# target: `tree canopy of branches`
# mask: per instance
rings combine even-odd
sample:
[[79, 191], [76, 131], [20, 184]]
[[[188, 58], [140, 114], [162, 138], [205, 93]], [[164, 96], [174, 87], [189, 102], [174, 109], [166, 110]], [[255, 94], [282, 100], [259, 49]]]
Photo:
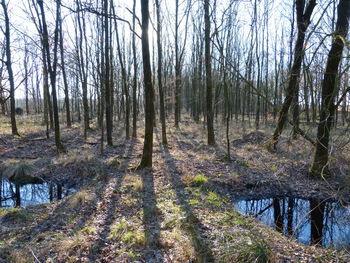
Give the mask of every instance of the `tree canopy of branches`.
[[163, 0], [119, 2], [107, 0], [99, 1], [62, 1], [22, 0], [23, 9], [9, 1], [1, 0], [1, 29], [4, 34], [0, 48], [0, 98], [1, 114], [10, 116], [12, 135], [19, 135], [16, 123], [16, 105], [24, 107], [27, 114], [34, 114], [42, 116], [48, 138], [53, 130], [57, 152], [65, 152], [61, 138], [60, 126], [74, 127], [75, 123], [82, 122], [85, 143], [89, 143], [89, 135], [95, 128], [99, 130], [101, 137], [101, 155], [107, 147], [113, 147], [113, 135], [124, 134], [127, 141], [139, 139], [136, 128], [145, 126], [143, 155], [139, 167], [152, 167], [153, 131], [159, 122], [162, 132], [162, 145], [169, 145], [167, 130], [169, 123], [173, 123], [180, 134], [182, 121], [187, 123], [188, 117], [206, 127], [207, 145], [221, 144], [222, 123], [226, 130], [225, 143], [230, 161], [230, 132], [236, 128], [269, 128], [272, 135], [267, 146], [277, 154], [282, 131], [292, 128], [292, 141], [297, 135], [308, 141], [315, 151], [310, 171], [318, 176], [328, 169], [329, 157], [333, 144], [331, 129], [345, 131], [349, 115], [349, 62], [348, 17], [348, 1], [333, 0], [325, 1], [308, 0], [280, 1], [276, 0], [228, 1], [207, 0], [203, 1], [167, 1]]

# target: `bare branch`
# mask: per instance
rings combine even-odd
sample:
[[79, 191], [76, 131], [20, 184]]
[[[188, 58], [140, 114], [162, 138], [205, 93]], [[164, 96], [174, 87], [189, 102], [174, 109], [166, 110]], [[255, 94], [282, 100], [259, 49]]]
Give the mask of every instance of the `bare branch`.
[[132, 26], [129, 21], [118, 16], [107, 13], [101, 12], [89, 6], [81, 7], [83, 8], [74, 9], [68, 6], [61, 4], [61, 6], [67, 9], [73, 13], [86, 12], [100, 16], [106, 17], [107, 16], [108, 18], [117, 20], [125, 23], [128, 24], [129, 28], [130, 31], [134, 34], [140, 39], [141, 39], [141, 35], [140, 37], [139, 34], [132, 29]]

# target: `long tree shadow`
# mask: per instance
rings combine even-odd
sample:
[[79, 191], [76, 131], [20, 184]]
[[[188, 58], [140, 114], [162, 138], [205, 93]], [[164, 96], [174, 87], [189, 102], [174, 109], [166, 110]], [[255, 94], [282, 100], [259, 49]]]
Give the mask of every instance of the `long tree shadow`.
[[66, 221], [70, 219], [65, 212], [68, 207], [71, 215], [77, 213], [82, 214], [82, 218], [79, 224], [83, 224], [91, 217], [92, 213], [96, 208], [97, 202], [103, 194], [107, 183], [102, 183], [97, 191], [97, 197], [87, 202], [84, 206], [84, 211], [81, 210], [84, 197], [78, 198], [79, 200], [72, 205], [71, 197], [64, 198], [47, 217], [39, 221], [34, 225], [30, 227], [31, 230], [29, 235], [26, 233], [15, 241], [18, 243], [26, 242], [25, 243], [33, 241], [41, 235], [45, 235], [46, 232], [53, 231], [59, 231], [64, 229], [66, 225]]
[[[44, 132], [40, 131], [41, 132], [37, 132], [25, 134], [21, 137], [16, 139], [11, 136], [4, 136], [2, 142], [0, 139], [0, 158], [23, 159], [35, 159], [49, 156], [52, 157], [56, 156], [55, 147], [53, 138], [47, 139], [45, 136]], [[40, 149], [40, 151], [37, 150]]]
[[139, 173], [141, 177], [143, 187], [142, 194], [143, 222], [147, 249], [142, 251], [142, 256], [144, 260], [152, 260], [152, 262], [163, 262], [163, 253], [161, 249], [160, 230], [160, 219], [159, 214], [157, 208], [157, 203], [155, 189], [153, 171], [146, 169], [137, 173]]
[[[127, 158], [112, 178], [113, 182], [108, 188], [106, 192], [110, 192], [108, 197], [102, 200], [101, 208], [103, 209], [103, 217], [99, 220], [99, 224], [102, 228], [97, 234], [96, 240], [92, 247], [90, 248], [88, 256], [91, 262], [110, 262], [109, 258], [98, 259], [103, 254], [103, 250], [109, 242], [114, 242], [107, 238], [110, 233], [112, 224], [116, 217], [115, 213], [118, 203], [118, 195], [116, 194], [121, 187], [124, 178], [131, 158]], [[134, 147], [134, 142], [130, 141], [126, 150], [126, 146], [124, 154], [120, 153], [121, 154], [130, 157], [132, 154]]]
[[[114, 211], [117, 203], [115, 197], [113, 194], [110, 200], [103, 200], [109, 187], [113, 187], [112, 192], [120, 187], [124, 174], [125, 169], [129, 165], [127, 160], [119, 169], [118, 175], [114, 175], [115, 182], [111, 185], [110, 181], [113, 180], [106, 174], [101, 177], [96, 178], [97, 181], [88, 187], [89, 191], [85, 194], [90, 195], [97, 194], [91, 198], [80, 192], [78, 192], [75, 196], [64, 198], [48, 216], [38, 221], [32, 226], [30, 226], [30, 236], [27, 232], [20, 236], [15, 240], [17, 244], [26, 244], [47, 235], [51, 231], [57, 232], [60, 231], [67, 231], [75, 233], [83, 228], [98, 211], [98, 201], [107, 201], [108, 204], [106, 220], [103, 222], [104, 228], [98, 235], [98, 242], [104, 240], [109, 231], [109, 225], [112, 221]], [[129, 147], [124, 147], [123, 151], [119, 153], [128, 156], [132, 154], [134, 143], [130, 143]], [[99, 247], [101, 243], [97, 243], [95, 247]], [[79, 220], [75, 220], [77, 216]], [[103, 172], [109, 172], [107, 170]]]
[[[83, 228], [90, 219], [93, 214], [97, 212], [97, 204], [103, 197], [107, 190], [108, 185], [110, 176], [107, 174], [110, 173], [110, 168], [102, 171], [105, 174], [102, 174], [98, 177], [95, 180], [90, 187], [91, 188], [96, 188], [96, 197], [84, 208], [87, 212], [85, 216], [80, 218], [80, 220], [76, 221], [72, 228], [72, 229], [76, 231]], [[133, 144], [127, 148], [126, 144], [120, 152], [121, 155], [127, 155], [127, 156], [131, 155], [131, 154], [133, 150]], [[122, 176], [118, 176], [116, 185], [114, 189], [118, 189], [119, 188], [122, 181]], [[127, 168], [128, 163], [126, 163], [119, 169], [125, 169], [126, 166]]]
[[164, 161], [167, 174], [173, 189], [174, 189], [182, 211], [185, 213], [186, 219], [185, 229], [190, 236], [192, 241], [193, 246], [195, 250], [197, 262], [213, 262], [213, 254], [209, 245], [205, 240], [203, 233], [206, 228], [200, 221], [194, 213], [187, 199], [185, 191], [185, 186], [181, 179], [181, 173], [177, 167], [176, 162], [169, 151], [168, 147], [162, 147], [162, 157]]

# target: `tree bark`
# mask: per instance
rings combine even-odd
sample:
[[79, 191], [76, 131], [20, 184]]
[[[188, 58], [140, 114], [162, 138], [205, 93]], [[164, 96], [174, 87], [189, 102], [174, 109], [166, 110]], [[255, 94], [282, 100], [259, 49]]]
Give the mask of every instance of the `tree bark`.
[[176, 0], [175, 7], [175, 59], [175, 107], [174, 111], [175, 115], [175, 128], [179, 128], [180, 117], [181, 107], [181, 67], [180, 62], [178, 33], [179, 27], [178, 23], [179, 11], [179, 2], [180, 1]]
[[331, 49], [329, 53], [325, 72], [322, 84], [322, 101], [320, 117], [317, 133], [317, 141], [316, 148], [312, 165], [310, 169], [311, 174], [317, 177], [321, 177], [325, 174], [329, 174], [329, 157], [328, 148], [330, 136], [330, 132], [332, 125], [336, 108], [335, 102], [335, 98], [338, 92], [338, 85], [336, 85], [336, 81], [338, 74], [339, 65], [341, 60], [346, 37], [349, 29], [350, 5], [350, 0], [340, 0], [338, 7], [338, 17], [332, 45]]
[[153, 138], [154, 107], [154, 92], [152, 82], [152, 76], [150, 59], [149, 44], [148, 36], [149, 16], [149, 7], [148, 0], [141, 0], [142, 24], [142, 50], [143, 64], [144, 78], [145, 100], [145, 131], [144, 144], [142, 158], [140, 163], [139, 168], [152, 167]]
[[28, 45], [26, 41], [25, 42], [25, 50], [24, 63], [25, 77], [24, 75], [25, 95], [25, 100], [26, 114], [28, 115], [30, 114], [29, 107], [29, 95], [28, 78], [28, 73], [29, 75], [28, 66], [29, 61], [28, 56], [28, 49], [27, 45]]
[[286, 96], [283, 103], [282, 107], [279, 113], [279, 117], [278, 121], [277, 126], [273, 134], [272, 143], [273, 148], [276, 148], [279, 138], [284, 128], [286, 122], [288, 118], [288, 112], [291, 105], [294, 97], [297, 96], [298, 84], [300, 75], [301, 67], [304, 56], [304, 42], [307, 28], [309, 26], [312, 13], [316, 5], [316, 0], [309, 0], [309, 1], [305, 9], [304, 5], [305, 5], [304, 0], [296, 0], [296, 7], [298, 30], [298, 34], [295, 46], [294, 55], [294, 59], [293, 64], [290, 70], [290, 76], [286, 92]]
[[[77, 45], [79, 61], [79, 73], [81, 81], [82, 90], [83, 108], [84, 116], [83, 114], [84, 126], [84, 138], [86, 141], [87, 137], [87, 132], [90, 128], [89, 123], [89, 108], [87, 95], [88, 91], [87, 84], [87, 77], [88, 59], [84, 58], [83, 42], [85, 37], [85, 48], [87, 48], [86, 41], [86, 28], [85, 24], [84, 13], [81, 18], [80, 16], [80, 12], [78, 12], [77, 15], [77, 20], [79, 32], [79, 39], [77, 35]], [[81, 6], [79, 5], [81, 5], [79, 1], [76, 1], [77, 7], [78, 10]]]
[[[133, 106], [132, 104], [133, 110], [133, 126], [132, 137], [135, 138], [137, 137], [137, 66], [136, 47], [136, 40], [135, 33], [133, 33], [132, 36], [132, 42], [133, 62], [133, 74], [134, 72], [133, 81], [133, 94], [132, 92], [133, 100]], [[134, 32], [135, 32], [136, 20], [136, 0], [134, 0], [133, 5], [133, 22], [132, 27]]]
[[54, 40], [54, 46], [53, 53], [54, 57], [53, 64], [51, 64], [50, 49], [49, 44], [48, 33], [45, 15], [43, 3], [43, 0], [38, 0], [37, 2], [40, 8], [42, 19], [43, 37], [42, 44], [43, 42], [44, 54], [46, 51], [46, 58], [47, 66], [50, 77], [52, 91], [53, 103], [54, 126], [55, 132], [55, 140], [56, 148], [59, 153], [66, 151], [61, 141], [60, 134], [59, 120], [58, 107], [56, 89], [56, 77], [57, 59], [58, 37], [58, 27], [60, 16], [60, 0], [57, 0], [56, 5], [56, 26]]
[[160, 11], [160, 7], [159, 0], [156, 0], [155, 3], [156, 7], [157, 23], [157, 41], [158, 61], [158, 85], [159, 93], [160, 113], [160, 118], [162, 129], [162, 142], [165, 146], [167, 143], [166, 129], [165, 114], [164, 97], [164, 93], [162, 79], [162, 46], [161, 41], [162, 41], [161, 37], [161, 33], [162, 27], [161, 29]]
[[[109, 34], [108, 17], [109, 16], [105, 15], [105, 22], [104, 26], [105, 32], [105, 107], [106, 113], [105, 111], [106, 119], [106, 129], [107, 143], [110, 147], [111, 146], [113, 145], [112, 136], [113, 122], [112, 117], [112, 112], [113, 108], [111, 104], [111, 88], [112, 90], [110, 83], [110, 65], [109, 48], [110, 50], [109, 43]], [[106, 15], [108, 12], [108, 0], [104, 0], [104, 11]]]
[[17, 129], [15, 111], [15, 91], [14, 76], [12, 68], [11, 50], [10, 46], [11, 42], [10, 28], [10, 24], [6, 5], [5, 0], [2, 0], [1, 3], [4, 13], [5, 21], [5, 30], [6, 48], [5, 46], [6, 52], [6, 65], [9, 77], [10, 87], [10, 111], [11, 123], [12, 135], [20, 136]]
[[64, 92], [65, 96], [64, 101], [65, 99], [66, 115], [66, 123], [67, 127], [71, 127], [71, 119], [70, 114], [71, 116], [70, 109], [69, 97], [68, 84], [66, 72], [64, 54], [63, 40], [62, 23], [62, 19], [60, 19], [59, 29], [60, 37], [60, 46], [61, 64], [61, 68], [63, 77], [64, 87]]
[[[118, 20], [114, 19], [115, 28], [117, 44], [117, 49], [119, 61], [120, 66], [122, 75], [122, 84], [123, 92], [125, 96], [125, 130], [126, 140], [129, 140], [130, 138], [130, 101], [129, 90], [127, 80], [127, 75], [122, 55], [120, 42], [119, 39], [118, 26], [117, 21]], [[115, 9], [113, 4], [112, 3], [112, 8], [113, 16], [115, 16]]]
[[211, 64], [210, 41], [210, 23], [209, 4], [209, 0], [204, 0], [204, 9], [205, 31], [205, 58], [206, 80], [206, 91], [207, 113], [207, 133], [208, 131], [207, 141], [208, 145], [215, 145], [215, 138], [213, 122], [213, 110], [212, 99], [213, 101], [212, 94], [212, 79]]

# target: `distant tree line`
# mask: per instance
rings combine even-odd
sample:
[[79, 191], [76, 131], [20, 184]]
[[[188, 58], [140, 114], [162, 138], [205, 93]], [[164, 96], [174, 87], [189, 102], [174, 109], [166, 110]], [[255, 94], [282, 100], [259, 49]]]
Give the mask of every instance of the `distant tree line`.
[[[84, 139], [88, 138], [92, 119], [96, 118], [101, 132], [101, 152], [104, 152], [104, 141], [113, 146], [112, 132], [117, 123], [123, 123], [126, 140], [137, 137], [138, 118], [145, 118], [145, 134], [144, 149], [140, 167], [152, 167], [153, 127], [159, 123], [162, 127], [162, 144], [167, 144], [167, 126], [172, 125], [180, 129], [183, 113], [189, 114], [195, 122], [206, 122], [208, 145], [215, 145], [216, 124], [221, 121], [226, 125], [227, 142], [229, 155], [229, 128], [233, 121], [259, 129], [262, 125], [276, 125], [268, 146], [271, 151], [275, 150], [282, 132], [290, 124], [293, 138], [301, 135], [315, 147], [315, 157], [309, 172], [317, 176], [328, 173], [329, 151], [331, 129], [348, 125], [349, 109], [349, 45], [348, 34], [350, 6], [349, 0], [296, 0], [286, 3], [277, 3], [273, 0], [233, 1], [222, 2], [214, 0], [194, 1], [134, 1], [130, 7], [120, 8], [114, 0], [82, 1], [62, 1], [23, 0], [26, 12], [21, 23], [30, 23], [36, 30], [32, 32], [21, 31], [17, 21], [11, 21], [11, 2], [2, 0], [1, 27], [4, 34], [0, 51], [0, 110], [2, 114], [11, 116], [12, 135], [20, 135], [16, 126], [15, 105], [15, 89], [24, 87], [24, 108], [26, 114], [42, 114], [48, 137], [53, 129], [58, 152], [66, 152], [60, 137], [60, 125], [71, 126], [74, 121], [83, 121]], [[23, 55], [20, 62], [13, 63], [13, 53], [19, 46]], [[317, 123], [317, 136], [308, 128]]]

